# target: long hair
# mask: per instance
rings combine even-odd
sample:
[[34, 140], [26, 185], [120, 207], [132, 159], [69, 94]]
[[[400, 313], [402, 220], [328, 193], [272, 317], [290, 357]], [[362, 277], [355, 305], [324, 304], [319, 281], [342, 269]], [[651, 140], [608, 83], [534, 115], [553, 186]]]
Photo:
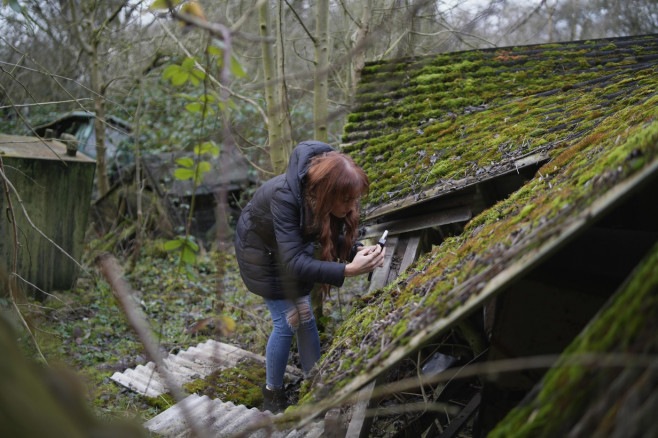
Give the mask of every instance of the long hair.
[[[326, 261], [347, 260], [358, 235], [359, 209], [360, 197], [369, 191], [369, 183], [366, 174], [349, 156], [336, 151], [332, 151], [315, 157], [311, 160], [306, 178], [305, 191], [305, 200], [312, 213], [312, 222], [309, 227], [319, 232], [319, 241], [321, 245], [321, 259]], [[348, 203], [352, 205], [344, 218], [334, 217], [331, 213], [335, 206]], [[343, 231], [344, 241], [339, 251], [339, 237]], [[328, 293], [329, 285], [323, 285], [324, 296]]]

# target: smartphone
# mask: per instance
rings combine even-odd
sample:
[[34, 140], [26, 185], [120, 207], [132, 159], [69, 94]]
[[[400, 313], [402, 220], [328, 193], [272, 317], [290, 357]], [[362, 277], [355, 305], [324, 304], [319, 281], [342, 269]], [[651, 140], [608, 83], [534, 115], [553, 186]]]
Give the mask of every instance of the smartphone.
[[388, 234], [388, 230], [385, 230], [377, 243], [380, 247], [384, 248], [384, 247], [386, 243], [386, 239]]

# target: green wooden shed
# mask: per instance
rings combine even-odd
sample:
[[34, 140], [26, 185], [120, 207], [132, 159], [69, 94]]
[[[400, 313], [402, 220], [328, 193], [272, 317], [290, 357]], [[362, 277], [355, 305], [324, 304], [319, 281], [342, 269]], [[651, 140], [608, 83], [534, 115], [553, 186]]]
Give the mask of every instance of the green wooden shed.
[[71, 149], [67, 155], [67, 146], [60, 141], [46, 140], [33, 137], [0, 135], [0, 155], [2, 159], [3, 185], [9, 189], [9, 196], [4, 189], [0, 201], [0, 208], [3, 213], [0, 219], [0, 269], [16, 273], [24, 290], [38, 298], [43, 298], [47, 292], [69, 289], [80, 273], [77, 261], [81, 258], [95, 171], [95, 161], [90, 158]]

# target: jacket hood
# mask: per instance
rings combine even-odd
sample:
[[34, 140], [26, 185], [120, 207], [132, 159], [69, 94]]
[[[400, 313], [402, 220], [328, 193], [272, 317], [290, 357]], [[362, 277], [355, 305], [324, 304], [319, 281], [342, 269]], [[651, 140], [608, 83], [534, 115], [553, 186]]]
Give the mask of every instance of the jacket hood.
[[297, 199], [301, 201], [302, 191], [302, 182], [308, 171], [309, 163], [310, 159], [317, 155], [335, 150], [329, 145], [319, 141], [306, 141], [300, 143], [293, 149], [286, 172], [286, 180], [292, 192]]

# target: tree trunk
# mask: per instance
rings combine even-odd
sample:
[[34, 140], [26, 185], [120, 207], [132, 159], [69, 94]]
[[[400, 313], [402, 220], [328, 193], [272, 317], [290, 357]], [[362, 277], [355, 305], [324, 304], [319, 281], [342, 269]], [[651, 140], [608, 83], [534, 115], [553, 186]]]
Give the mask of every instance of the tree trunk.
[[109, 181], [107, 169], [107, 160], [105, 136], [105, 100], [98, 56], [98, 46], [94, 44], [92, 50], [89, 54], [91, 58], [91, 88], [93, 93], [95, 117], [94, 122], [96, 150], [97, 176], [97, 186], [100, 197], [109, 191]]
[[270, 17], [269, 10], [269, 2], [264, 2], [259, 9], [260, 34], [262, 38], [261, 45], [261, 49], [263, 60], [264, 86], [265, 90], [266, 110], [268, 121], [268, 135], [270, 147], [270, 158], [273, 170], [276, 175], [284, 172], [288, 164], [289, 154], [285, 146], [280, 115], [284, 110], [277, 92], [277, 79], [282, 79], [276, 77], [275, 62], [271, 44], [265, 39], [269, 38]]
[[372, 11], [372, 0], [363, 0], [361, 15], [359, 22], [359, 28], [357, 32], [356, 39], [353, 46], [354, 50], [354, 55], [352, 60], [351, 77], [351, 86], [349, 102], [351, 103], [356, 93], [356, 89], [359, 81], [361, 72], [365, 64], [365, 56], [366, 44], [370, 31], [370, 23]]
[[329, 0], [318, 0], [316, 20], [315, 57], [314, 98], [313, 111], [314, 109], [314, 136], [315, 140], [327, 142], [328, 138], [328, 71], [329, 67], [328, 28], [329, 4]]
[[283, 19], [282, 6], [283, 1], [277, 1], [277, 20], [276, 37], [277, 41], [276, 45], [277, 49], [277, 99], [280, 105], [280, 109], [277, 113], [279, 117], [278, 119], [281, 129], [281, 151], [287, 165], [293, 146], [292, 131], [288, 101], [287, 85], [285, 77], [285, 49], [284, 36], [283, 27], [285, 23]]

